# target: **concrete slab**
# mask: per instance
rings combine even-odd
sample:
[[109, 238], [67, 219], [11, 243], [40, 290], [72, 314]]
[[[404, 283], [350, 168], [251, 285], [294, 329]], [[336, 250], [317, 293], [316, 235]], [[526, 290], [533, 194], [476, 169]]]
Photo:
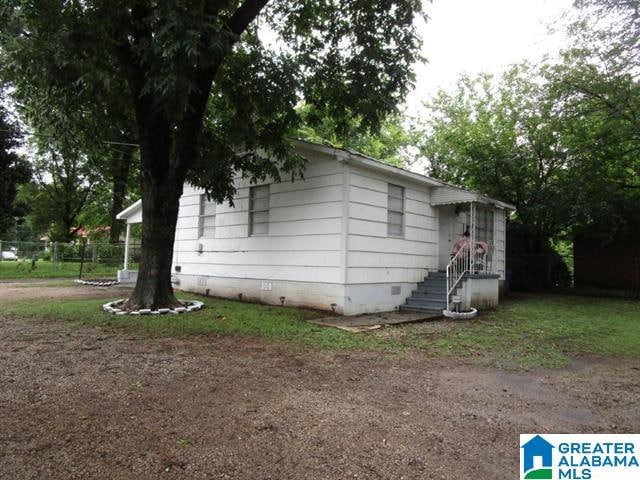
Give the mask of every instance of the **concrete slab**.
[[338, 327], [364, 327], [378, 325], [388, 325], [415, 322], [443, 317], [441, 313], [417, 312], [386, 312], [384, 313], [369, 314], [354, 316], [331, 316], [310, 320], [308, 322], [324, 326]]

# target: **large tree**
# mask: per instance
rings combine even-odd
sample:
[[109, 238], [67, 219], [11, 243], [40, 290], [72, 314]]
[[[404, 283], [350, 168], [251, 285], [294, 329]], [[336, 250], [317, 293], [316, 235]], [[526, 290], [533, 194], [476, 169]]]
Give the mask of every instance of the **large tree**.
[[430, 172], [433, 176], [480, 191], [516, 205], [516, 216], [511, 226], [519, 229], [522, 237], [526, 239], [522, 254], [534, 255], [544, 252], [549, 239], [561, 231], [569, 214], [566, 198], [568, 185], [567, 176], [572, 160], [564, 147], [561, 120], [558, 116], [556, 100], [551, 96], [539, 70], [526, 63], [512, 67], [499, 78], [483, 75], [473, 78], [463, 76], [454, 92], [441, 91], [428, 105], [432, 112], [425, 126], [425, 134], [422, 146], [423, 153], [430, 161]]
[[20, 193], [21, 200], [28, 203], [30, 210], [28, 216], [33, 232], [46, 232], [52, 241], [65, 242], [74, 240], [78, 231], [82, 228], [81, 218], [83, 210], [91, 201], [94, 193], [94, 187], [100, 178], [82, 153], [69, 148], [54, 149], [53, 144], [43, 143], [33, 157], [34, 183], [24, 187]]
[[3, 48], [0, 52], [1, 70], [2, 77], [12, 86], [12, 98], [21, 117], [40, 144], [54, 138], [58, 143], [73, 144], [76, 160], [89, 159], [90, 167], [99, 169], [102, 179], [95, 187], [110, 190], [109, 201], [103, 208], [106, 212], [95, 217], [104, 225], [106, 221], [110, 226], [110, 241], [119, 242], [121, 223], [115, 216], [124, 208], [127, 194], [132, 181], [137, 179], [137, 169], [134, 164], [137, 154], [135, 146], [137, 138], [133, 109], [126, 96], [126, 84], [124, 79], [115, 74], [116, 63], [98, 68], [86, 61], [69, 61], [60, 56], [60, 52], [75, 48], [77, 41], [72, 31], [62, 25], [58, 28], [49, 29], [46, 42], [24, 40], [20, 35], [22, 24], [16, 21], [1, 30], [0, 36]]
[[565, 134], [565, 148], [577, 160], [572, 177], [572, 185], [574, 193], [571, 223], [573, 231], [597, 236], [604, 240], [613, 237], [619, 230], [640, 228], [640, 0], [577, 0], [577, 20], [570, 25], [571, 46], [564, 53], [562, 62], [549, 68], [547, 77], [552, 93], [556, 98]]
[[[169, 279], [179, 200], [185, 180], [204, 188], [215, 200], [233, 199], [233, 178], [237, 171], [254, 180], [270, 177], [277, 181], [283, 173], [302, 174], [303, 162], [294, 155], [287, 139], [299, 120], [294, 106], [302, 99], [318, 110], [322, 117], [335, 118], [340, 129], [356, 116], [363, 129], [378, 129], [381, 118], [395, 111], [396, 105], [403, 99], [412, 81], [411, 66], [418, 57], [419, 43], [415, 22], [421, 11], [421, 0], [389, 0], [378, 2], [359, 0], [305, 0], [273, 1], [265, 0], [135, 1], [113, 0], [74, 1], [46, 0], [33, 1], [9, 0], [4, 21], [13, 28], [10, 46], [13, 56], [56, 37], [55, 32], [66, 31], [65, 39], [56, 53], [59, 69], [50, 73], [59, 76], [71, 72], [66, 65], [80, 65], [124, 79], [129, 90], [125, 92], [135, 114], [139, 146], [143, 213], [142, 250], [138, 281], [128, 303], [129, 308], [175, 306], [176, 302]], [[77, 88], [77, 79], [71, 75], [67, 82], [70, 88]]]

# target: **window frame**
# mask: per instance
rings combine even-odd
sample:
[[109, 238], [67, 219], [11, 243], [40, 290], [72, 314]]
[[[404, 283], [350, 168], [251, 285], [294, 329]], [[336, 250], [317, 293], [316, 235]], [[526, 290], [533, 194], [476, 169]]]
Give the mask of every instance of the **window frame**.
[[[387, 236], [395, 238], [405, 238], [405, 199], [406, 191], [405, 187], [396, 184], [388, 183], [387, 202]], [[391, 230], [392, 226], [397, 226], [397, 223], [391, 223], [391, 214], [399, 214], [401, 219], [400, 225], [400, 233], [393, 233]], [[396, 210], [391, 208], [391, 199], [399, 199], [401, 202], [401, 210]], [[400, 196], [392, 195], [392, 188], [396, 188], [400, 190]]]
[[[217, 229], [216, 225], [217, 207], [217, 202], [208, 199], [206, 194], [200, 194], [199, 199], [198, 231], [198, 239], [215, 239]], [[212, 216], [214, 225], [204, 226], [204, 218], [211, 218]], [[213, 234], [210, 236], [204, 236], [204, 228], [213, 228]], [[213, 213], [205, 213], [207, 204], [213, 205]]]
[[[491, 244], [495, 241], [495, 224], [496, 218], [495, 211], [490, 208], [481, 208], [477, 210], [476, 217], [476, 241], [484, 241]], [[481, 232], [487, 232], [482, 239], [479, 233]], [[479, 228], [481, 224], [479, 220], [482, 220], [482, 228]], [[489, 221], [489, 217], [491, 217], [491, 221]]]
[[[259, 185], [251, 186], [249, 190], [248, 221], [248, 236], [265, 236], [269, 235], [269, 228], [270, 220], [269, 222], [270, 202], [270, 184], [266, 184], [264, 185]], [[254, 208], [254, 202], [261, 199], [266, 199], [266, 208], [262, 208], [258, 209]], [[255, 222], [254, 219], [256, 213], [266, 213], [266, 222]], [[255, 231], [255, 224], [262, 225], [262, 224], [266, 225], [266, 231], [257, 233]], [[258, 196], [253, 196], [260, 191], [266, 191], [266, 195]]]

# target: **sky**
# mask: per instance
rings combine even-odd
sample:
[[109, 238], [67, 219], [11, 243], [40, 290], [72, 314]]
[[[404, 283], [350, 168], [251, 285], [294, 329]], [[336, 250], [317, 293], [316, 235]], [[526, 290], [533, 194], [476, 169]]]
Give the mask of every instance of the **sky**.
[[527, 59], [535, 62], [541, 60], [545, 54], [555, 56], [566, 42], [562, 27], [557, 29], [559, 33], [549, 34], [548, 27], [562, 20], [563, 13], [571, 9], [572, 0], [433, 0], [433, 4], [424, 0], [426, 10], [430, 18], [421, 28], [424, 42], [422, 53], [428, 62], [416, 66], [416, 88], [407, 99], [407, 111], [411, 116], [425, 114], [421, 104], [441, 88], [450, 89], [454, 87], [457, 79], [463, 72], [474, 74], [484, 71], [498, 74], [509, 65]]

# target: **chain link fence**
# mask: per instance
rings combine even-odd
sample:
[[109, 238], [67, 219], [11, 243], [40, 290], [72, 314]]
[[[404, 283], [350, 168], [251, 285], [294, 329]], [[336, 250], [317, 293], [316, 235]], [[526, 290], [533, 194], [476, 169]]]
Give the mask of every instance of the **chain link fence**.
[[[116, 279], [117, 270], [123, 268], [125, 245], [121, 244], [78, 242], [73, 243], [45, 242], [0, 241], [0, 279], [39, 278], [71, 278], [94, 279]], [[140, 250], [139, 242], [132, 242], [129, 247], [129, 269], [136, 269]]]

